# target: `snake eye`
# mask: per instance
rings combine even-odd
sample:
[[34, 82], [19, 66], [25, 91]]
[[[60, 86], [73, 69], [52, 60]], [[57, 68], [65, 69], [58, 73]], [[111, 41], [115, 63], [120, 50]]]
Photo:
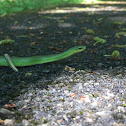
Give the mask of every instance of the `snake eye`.
[[78, 48], [79, 50], [83, 48], [81, 47]]

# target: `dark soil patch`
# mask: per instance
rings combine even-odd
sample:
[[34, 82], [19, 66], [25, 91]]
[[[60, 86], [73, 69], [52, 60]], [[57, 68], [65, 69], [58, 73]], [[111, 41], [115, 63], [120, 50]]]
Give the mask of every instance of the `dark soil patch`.
[[[14, 101], [16, 97], [23, 93], [27, 91], [29, 86], [33, 84], [33, 87], [39, 86], [47, 89], [48, 82], [41, 85], [36, 85], [36, 82], [43, 79], [52, 81], [58, 76], [62, 74], [66, 65], [76, 69], [77, 70], [84, 70], [88, 69], [93, 70], [97, 69], [114, 68], [119, 66], [124, 67], [126, 66], [126, 48], [110, 48], [114, 44], [118, 44], [122, 45], [126, 44], [126, 36], [122, 36], [118, 38], [114, 35], [119, 32], [120, 32], [122, 28], [126, 28], [126, 11], [115, 11], [120, 8], [124, 8], [124, 5], [118, 5], [114, 6], [102, 5], [98, 6], [90, 5], [87, 11], [81, 11], [83, 7], [88, 7], [88, 5], [78, 5], [75, 8], [67, 8], [66, 10], [74, 9], [69, 13], [52, 13], [25, 12], [19, 14], [2, 17], [0, 19], [0, 39], [2, 40], [8, 38], [15, 40], [15, 43], [13, 44], [0, 45], [0, 51], [2, 56], [6, 53], [12, 56], [24, 56], [45, 55], [58, 53], [62, 52], [59, 50], [65, 50], [76, 45], [84, 45], [88, 48], [83, 52], [75, 55], [60, 61], [45, 64], [19, 68], [19, 72], [15, 73], [11, 68], [7, 67], [1, 67], [0, 70], [1, 81], [0, 82], [0, 105], [2, 106], [7, 103]], [[122, 60], [112, 60], [102, 55], [109, 54], [116, 49], [120, 51]], [[99, 37], [104, 39], [108, 42], [104, 45], [98, 44], [94, 47], [94, 37]], [[86, 29], [91, 29], [95, 31], [94, 35], [86, 33]], [[113, 21], [123, 21], [123, 25], [119, 25], [111, 23]], [[96, 9], [104, 8], [99, 11], [91, 11], [91, 7]], [[105, 11], [104, 12], [105, 8], [111, 9]], [[79, 11], [78, 6], [81, 7]], [[65, 9], [61, 11], [65, 11]]]

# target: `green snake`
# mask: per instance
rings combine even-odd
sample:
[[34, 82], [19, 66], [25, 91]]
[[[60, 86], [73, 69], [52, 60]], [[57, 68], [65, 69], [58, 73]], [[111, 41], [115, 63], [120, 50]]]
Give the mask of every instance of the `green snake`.
[[14, 71], [18, 72], [18, 69], [15, 67], [20, 67], [33, 65], [46, 63], [55, 61], [63, 59], [68, 57], [76, 53], [84, 51], [86, 48], [86, 46], [79, 45], [81, 46], [76, 46], [71, 48], [66, 51], [59, 54], [48, 55], [44, 56], [40, 56], [24, 57], [11, 57], [7, 54], [3, 55], [5, 56], [0, 56], [0, 66], [10, 66]]

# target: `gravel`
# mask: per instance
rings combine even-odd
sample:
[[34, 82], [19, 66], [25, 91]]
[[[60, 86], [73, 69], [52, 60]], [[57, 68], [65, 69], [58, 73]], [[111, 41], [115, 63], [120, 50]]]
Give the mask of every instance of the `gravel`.
[[[126, 106], [125, 108], [126, 102], [125, 98], [126, 96], [126, 68], [117, 67], [114, 69], [97, 70], [93, 71], [88, 70], [70, 71], [65, 71], [63, 76], [58, 77], [49, 85], [47, 89], [29, 87], [29, 91], [18, 98], [16, 106], [21, 109], [17, 110], [22, 112], [29, 117], [32, 115], [32, 118], [27, 119], [22, 121], [23, 125], [29, 124], [34, 125], [43, 126], [43, 124], [46, 126], [57, 126], [61, 125], [66, 126], [81, 126], [85, 125], [90, 126], [88, 125], [95, 126], [103, 126], [110, 125], [108, 126], [126, 125]], [[34, 120], [34, 124], [30, 123]], [[42, 81], [38, 83], [42, 83]]]

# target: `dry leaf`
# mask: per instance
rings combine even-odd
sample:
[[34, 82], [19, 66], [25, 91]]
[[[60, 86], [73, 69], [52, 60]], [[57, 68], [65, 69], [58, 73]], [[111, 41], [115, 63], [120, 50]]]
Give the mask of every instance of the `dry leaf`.
[[34, 42], [30, 43], [30, 45], [35, 45], [41, 43], [39, 42]]
[[15, 107], [15, 104], [13, 103], [9, 104], [5, 104], [3, 107], [7, 109], [10, 109]]

